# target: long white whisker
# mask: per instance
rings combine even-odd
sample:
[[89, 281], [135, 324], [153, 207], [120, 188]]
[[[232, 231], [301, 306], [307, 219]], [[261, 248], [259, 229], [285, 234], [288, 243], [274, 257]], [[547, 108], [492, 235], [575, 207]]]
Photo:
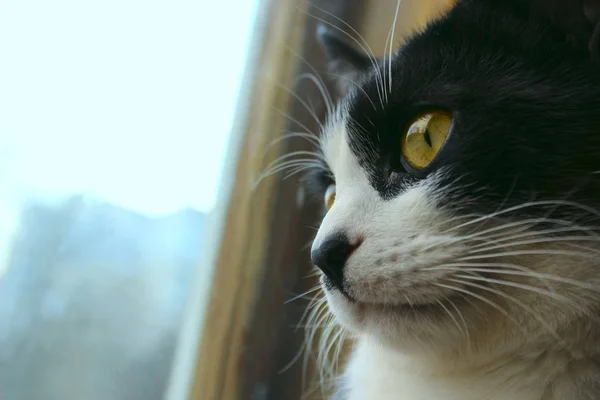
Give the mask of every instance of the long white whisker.
[[[526, 220], [506, 223], [477, 232], [465, 235], [458, 236], [448, 241], [441, 243], [432, 244], [424, 249], [430, 249], [441, 244], [447, 244], [459, 242], [476, 241], [484, 241], [483, 245], [490, 245], [490, 239], [506, 235], [505, 230], [513, 228], [519, 228], [512, 231], [520, 232], [525, 231], [531, 227], [531, 226], [541, 222], [551, 222], [559, 225], [563, 220], [533, 219], [528, 219]], [[444, 225], [455, 220], [467, 218], [470, 216], [454, 217], [448, 221], [443, 222]], [[441, 231], [440, 235], [445, 235], [455, 229], [448, 229]], [[495, 234], [490, 233], [500, 231], [499, 233]]]
[[377, 109], [374, 102], [361, 85], [355, 81], [348, 77], [338, 74], [332, 73], [328, 73], [326, 74], [340, 79], [344, 79], [349, 81], [358, 89], [362, 92], [369, 101], [371, 104], [374, 110], [378, 110]]
[[318, 138], [318, 136], [310, 129], [304, 124], [299, 121], [281, 110], [275, 107], [272, 107], [273, 109], [274, 110], [283, 116], [290, 121], [293, 122], [303, 129], [307, 132], [313, 135]]
[[316, 166], [322, 164], [317, 160], [309, 158], [295, 158], [286, 161], [282, 160], [275, 165], [270, 166], [265, 169], [265, 175], [271, 175], [274, 173], [294, 167], [299, 166], [312, 165]]
[[[589, 290], [593, 292], [600, 293], [600, 287], [595, 285], [568, 278], [561, 277], [555, 275], [527, 270], [517, 270], [513, 269], [513, 264], [493, 263], [484, 263], [480, 264], [451, 264], [447, 266], [432, 267], [430, 270], [446, 270], [459, 272], [464, 271], [492, 274], [497, 274], [528, 277], [539, 279], [543, 281], [548, 281], [562, 283], [571, 285], [581, 289]], [[548, 287], [551, 292], [552, 290]]]
[[292, 169], [287, 172], [283, 178], [284, 180], [289, 178], [303, 171], [304, 171], [315, 168], [313, 167], [315, 166], [307, 165], [303, 165], [305, 166], [300, 166]]
[[486, 298], [466, 289], [461, 288], [450, 285], [439, 283], [434, 282], [433, 285], [454, 291], [460, 292], [473, 297], [489, 305], [501, 313], [506, 317], [516, 322], [508, 313], [508, 312], [501, 307], [495, 303]]
[[371, 62], [377, 78], [377, 88], [381, 103], [383, 107], [383, 97], [382, 75], [379, 69], [377, 60], [372, 49], [362, 35], [351, 26], [340, 18], [333, 14], [313, 4], [312, 6], [315, 8], [337, 20], [350, 29], [353, 33], [357, 35], [361, 42], [343, 29], [313, 14], [306, 12], [309, 16], [341, 32], [356, 43], [360, 47], [362, 51], [366, 53]]
[[579, 252], [562, 250], [555, 250], [551, 249], [545, 250], [539, 250], [530, 250], [508, 251], [500, 253], [484, 254], [461, 257], [462, 258], [456, 259], [462, 261], [496, 258], [525, 255], [553, 255], [568, 256], [575, 257], [596, 259], [598, 255], [591, 254], [587, 254], [583, 252]]
[[540, 294], [548, 296], [555, 300], [559, 300], [569, 304], [577, 306], [575, 302], [574, 304], [569, 298], [558, 294], [552, 291], [548, 291], [529, 285], [517, 283], [500, 279], [487, 278], [482, 276], [464, 275], [454, 275], [458, 278], [478, 281], [491, 283], [495, 284], [527, 290]]
[[273, 175], [286, 170], [293, 169], [297, 167], [302, 167], [320, 169], [327, 172], [324, 166], [319, 162], [313, 159], [294, 159], [272, 167], [269, 169], [267, 169], [258, 176], [253, 186], [253, 190], [265, 179]]
[[465, 223], [451, 228], [446, 232], [454, 231], [484, 220], [489, 219], [515, 211], [527, 208], [548, 205], [556, 205], [573, 207], [590, 213], [600, 218], [600, 212], [592, 208], [575, 202], [569, 201], [548, 200], [546, 201], [540, 201], [528, 202], [493, 213], [487, 215]]
[[296, 159], [280, 164], [282, 165], [275, 166], [261, 174], [257, 180], [256, 184], [258, 184], [265, 178], [281, 172], [288, 170], [292, 170], [298, 167], [317, 168], [324, 168], [321, 163], [308, 159]]
[[325, 101], [328, 113], [331, 113], [333, 108], [333, 99], [325, 83], [316, 69], [307, 59], [295, 51], [294, 49], [287, 45], [285, 45], [288, 50], [299, 59], [312, 71], [314, 79], [318, 80], [318, 84], [316, 81], [315, 83], [321, 92]]
[[[531, 237], [537, 237], [545, 235], [552, 235], [569, 232], [579, 232], [588, 233], [587, 237], [594, 237], [600, 239], [600, 237], [597, 233], [598, 228], [592, 228], [580, 226], [565, 226], [567, 227], [542, 230], [534, 230], [512, 235], [506, 235], [505, 232], [487, 236], [487, 238], [498, 238], [493, 242], [497, 244], [500, 243], [510, 242], [516, 239]], [[483, 243], [471, 246], [472, 250], [479, 248], [484, 247], [488, 244]]]
[[[392, 31], [392, 27], [390, 27], [384, 46], [383, 59], [382, 58], [383, 72], [383, 87], [386, 88], [388, 87], [387, 80], [389, 79], [389, 75], [386, 73], [388, 72], [385, 67], [388, 63], [387, 56], [388, 58], [388, 53], [387, 51], [389, 44], [391, 40]], [[388, 94], [389, 94], [387, 90], [384, 90], [384, 95], [386, 103], [388, 102]]]
[[312, 134], [303, 132], [292, 132], [285, 134], [278, 138], [274, 140], [267, 146], [265, 148], [263, 152], [263, 156], [267, 154], [270, 149], [282, 141], [294, 138], [301, 138], [305, 139], [313, 145], [318, 147], [318, 139], [313, 136]]
[[328, 93], [327, 89], [322, 81], [316, 77], [313, 73], [304, 73], [299, 76], [297, 80], [298, 82], [304, 79], [307, 79], [313, 82], [323, 97], [326, 108], [328, 114], [332, 113], [333, 104], [330, 98], [330, 94]]
[[[470, 245], [472, 249], [485, 246], [492, 245], [496, 242], [491, 240], [508, 236], [504, 231], [508, 229], [512, 229], [511, 233], [527, 232], [522, 236], [533, 235], [535, 231], [529, 231], [530, 228], [540, 223], [548, 223], [566, 226], [575, 230], [580, 230], [594, 235], [594, 227], [585, 228], [587, 227], [572, 226], [572, 222], [558, 219], [536, 218], [513, 222], [506, 223], [478, 232], [466, 235], [459, 236], [444, 242], [436, 243], [429, 246], [424, 249], [430, 249], [443, 244], [449, 244], [459, 242], [466, 242], [471, 241], [484, 242], [477, 245]], [[445, 234], [450, 230], [445, 230], [440, 234]], [[552, 232], [550, 230], [537, 232]], [[489, 233], [498, 232], [494, 235]]]
[[[549, 237], [532, 239], [513, 242], [507, 242], [500, 244], [490, 246], [476, 249], [469, 251], [469, 254], [475, 254], [489, 251], [499, 249], [507, 248], [507, 247], [511, 248], [520, 246], [538, 244], [546, 243], [577, 242], [600, 242], [600, 238], [595, 237], [591, 236], [573, 236], [569, 237]], [[600, 253], [600, 251], [594, 249], [588, 248], [584, 248], [589, 251], [596, 253]]]
[[[299, 151], [290, 152], [282, 155], [272, 161], [267, 165], [267, 169], [275, 165], [279, 165], [279, 163], [290, 158], [301, 155], [306, 156], [312, 156], [316, 158], [310, 160], [316, 161], [318, 160], [325, 161], [323, 155], [319, 153], [311, 151], [303, 150], [297, 150]], [[293, 161], [295, 160], [290, 160]]]
[[471, 343], [469, 331], [467, 324], [464, 317], [462, 313], [456, 305], [450, 298], [446, 298], [446, 299], [456, 311], [458, 315], [461, 320], [464, 327], [464, 332], [467, 338], [467, 342], [469, 343], [469, 349], [471, 344]]
[[286, 301], [285, 302], [284, 304], [288, 304], [294, 301], [304, 297], [309, 294], [313, 293], [321, 289], [318, 285], [317, 287], [311, 289]]
[[439, 299], [435, 299], [435, 300], [445, 311], [450, 317], [453, 321], [457, 327], [459, 331], [464, 333], [464, 334], [468, 334], [467, 333], [466, 331], [463, 332], [462, 326], [458, 323], [458, 321], [455, 317], [445, 305]]
[[395, 27], [396, 27], [401, 0], [397, 0], [397, 4], [395, 12], [394, 21], [393, 19], [391, 38], [389, 46], [388, 67], [389, 71], [388, 75], [389, 83], [388, 81], [389, 87], [389, 92], [391, 95], [392, 89], [392, 55], [393, 39], [395, 35]]
[[285, 91], [297, 100], [307, 111], [312, 117], [314, 119], [318, 126], [322, 127], [321, 121], [312, 107], [309, 106], [307, 102], [303, 100], [300, 96], [285, 86], [278, 83], [274, 83], [275, 85]]
[[[471, 282], [458, 279], [449, 279], [450, 281], [464, 285], [477, 288], [497, 295], [512, 301], [521, 307], [528, 312], [541, 323], [554, 338], [563, 344], [564, 342], [558, 335], [555, 329], [550, 326], [547, 321], [542, 318], [529, 307], [519, 300], [514, 297], [507, 294], [501, 291], [493, 289], [489, 287]], [[516, 326], [520, 326], [518, 322]], [[516, 322], [512, 317], [511, 319]]]
[[[307, 371], [309, 358], [312, 354], [312, 349], [315, 337], [318, 330], [313, 328], [309, 330], [305, 336], [304, 346], [306, 350], [304, 354], [303, 362], [302, 381], [304, 386], [306, 382]], [[308, 322], [315, 320], [315, 325], [318, 326], [324, 325], [328, 327], [330, 325], [324, 323], [327, 319], [331, 319], [331, 316], [328, 312], [327, 306], [325, 301], [318, 304], [318, 305], [310, 315], [309, 313]]]

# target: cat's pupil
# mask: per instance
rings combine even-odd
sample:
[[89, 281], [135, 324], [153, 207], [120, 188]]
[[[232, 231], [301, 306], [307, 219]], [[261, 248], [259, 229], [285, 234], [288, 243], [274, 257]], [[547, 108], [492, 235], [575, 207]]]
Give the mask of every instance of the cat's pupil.
[[424, 138], [427, 144], [431, 147], [432, 147], [432, 143], [430, 135], [428, 130], [426, 130], [425, 133]]

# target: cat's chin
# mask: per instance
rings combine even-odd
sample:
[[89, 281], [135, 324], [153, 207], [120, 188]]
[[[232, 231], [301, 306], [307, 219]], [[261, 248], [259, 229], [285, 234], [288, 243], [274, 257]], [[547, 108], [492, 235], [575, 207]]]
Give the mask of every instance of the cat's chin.
[[430, 303], [414, 304], [390, 304], [363, 302], [352, 299], [337, 289], [327, 288], [325, 290], [329, 308], [342, 326], [358, 334], [365, 334], [378, 337], [388, 342], [411, 346], [415, 344], [429, 344], [434, 345], [437, 341], [449, 343], [452, 336], [457, 340], [465, 339], [462, 332], [458, 330], [453, 320], [448, 320], [448, 310], [433, 298]]

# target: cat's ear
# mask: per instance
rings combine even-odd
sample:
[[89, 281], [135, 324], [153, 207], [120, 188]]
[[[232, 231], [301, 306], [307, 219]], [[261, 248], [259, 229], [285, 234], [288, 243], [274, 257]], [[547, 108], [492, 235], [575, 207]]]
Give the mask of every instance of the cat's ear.
[[345, 94], [348, 89], [359, 81], [361, 76], [373, 67], [375, 60], [359, 50], [321, 23], [317, 29], [317, 36], [319, 41], [324, 49], [325, 55], [327, 62], [328, 71], [333, 78], [341, 95]]
[[588, 45], [593, 59], [597, 62], [600, 62], [600, 0], [584, 0], [584, 13], [586, 17], [591, 23], [593, 27], [593, 32], [590, 40]]
[[546, 18], [557, 27], [564, 31], [569, 41], [577, 48], [584, 51], [588, 51], [594, 60], [600, 61], [600, 0], [530, 0], [531, 7], [534, 12]]

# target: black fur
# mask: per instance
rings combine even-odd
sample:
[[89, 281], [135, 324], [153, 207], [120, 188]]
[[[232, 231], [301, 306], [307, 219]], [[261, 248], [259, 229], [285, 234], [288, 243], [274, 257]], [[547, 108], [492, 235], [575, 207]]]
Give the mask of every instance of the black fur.
[[[444, 17], [410, 39], [395, 55], [392, 62], [393, 83], [388, 102], [380, 104], [375, 70], [364, 68], [369, 77], [361, 82], [362, 90], [351, 90], [347, 98], [350, 119], [349, 140], [351, 148], [369, 174], [371, 183], [385, 200], [400, 194], [405, 185], [439, 172], [436, 182], [444, 196], [441, 205], [456, 210], [468, 207], [469, 212], [487, 213], [533, 200], [574, 200], [585, 206], [600, 210], [600, 165], [600, 68], [588, 53], [573, 45], [565, 28], [551, 21], [532, 2], [521, 0], [463, 0]], [[442, 109], [453, 113], [454, 120], [450, 138], [431, 166], [425, 171], [413, 171], [402, 166], [400, 149], [401, 135], [407, 123], [419, 112], [428, 109]], [[550, 207], [529, 207], [510, 215], [520, 217], [547, 213]], [[563, 207], [552, 212], [574, 213], [578, 208]], [[387, 73], [387, 64], [379, 62], [380, 74]]]

